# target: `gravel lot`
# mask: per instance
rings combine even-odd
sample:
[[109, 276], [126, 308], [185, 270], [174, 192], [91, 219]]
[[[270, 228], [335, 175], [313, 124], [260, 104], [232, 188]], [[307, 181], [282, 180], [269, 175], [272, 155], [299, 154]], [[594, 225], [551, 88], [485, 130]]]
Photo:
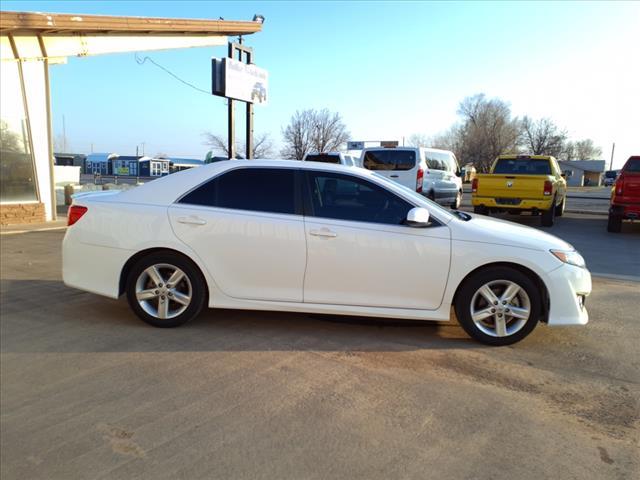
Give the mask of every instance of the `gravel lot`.
[[488, 348], [468, 340], [458, 325], [390, 323], [350, 318], [224, 310], [208, 312], [181, 329], [161, 330], [146, 326], [130, 313], [125, 301], [115, 301], [66, 288], [60, 281], [60, 247], [63, 231], [3, 235], [1, 245], [0, 391], [1, 477], [5, 479], [169, 478], [174, 479], [310, 478], [627, 479], [640, 476], [640, 360], [640, 283], [595, 279], [594, 292], [588, 301], [592, 322], [585, 328], [538, 328], [527, 340], [512, 347]]

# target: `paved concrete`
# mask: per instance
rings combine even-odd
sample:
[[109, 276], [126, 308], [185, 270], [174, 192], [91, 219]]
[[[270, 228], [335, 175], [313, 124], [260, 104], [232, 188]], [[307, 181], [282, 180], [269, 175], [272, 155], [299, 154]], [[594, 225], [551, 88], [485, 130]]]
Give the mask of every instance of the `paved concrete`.
[[492, 349], [470, 341], [456, 325], [393, 323], [308, 315], [235, 311], [210, 311], [182, 329], [162, 330], [146, 326], [132, 315], [125, 303], [66, 288], [60, 281], [60, 232], [43, 232], [1, 237], [0, 398], [0, 475], [1, 479], [114, 479], [397, 478], [530, 479], [551, 478], [627, 479], [639, 476], [640, 345], [640, 291], [638, 283], [595, 280], [595, 292], [588, 302], [592, 320], [587, 328], [540, 328], [519, 345]]

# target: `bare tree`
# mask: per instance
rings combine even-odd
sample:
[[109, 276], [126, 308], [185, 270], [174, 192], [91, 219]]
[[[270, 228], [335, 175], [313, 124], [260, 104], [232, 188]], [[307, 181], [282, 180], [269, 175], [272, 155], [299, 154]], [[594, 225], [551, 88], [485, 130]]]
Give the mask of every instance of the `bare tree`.
[[350, 135], [345, 126], [339, 113], [331, 112], [327, 109], [320, 110], [309, 109], [301, 111], [296, 111], [291, 118], [289, 123], [282, 131], [285, 145], [281, 152], [285, 158], [301, 160], [306, 154], [312, 151], [324, 152], [338, 150], [345, 144]]
[[575, 159], [580, 160], [590, 160], [599, 159], [602, 154], [602, 149], [599, 147], [594, 145], [593, 141], [590, 139], [586, 139], [578, 141], [574, 142], [575, 154]]
[[273, 158], [274, 154], [274, 145], [273, 141], [268, 133], [262, 133], [254, 135], [253, 148], [253, 158], [258, 159], [264, 159]]
[[482, 172], [487, 172], [494, 158], [500, 154], [518, 151], [517, 147], [520, 129], [520, 120], [512, 117], [509, 104], [499, 98], [487, 99], [483, 93], [466, 98], [461, 102], [457, 113], [461, 116], [461, 122], [455, 129], [456, 134], [459, 145], [457, 154], [458, 158], [465, 162], [471, 162]]
[[566, 141], [564, 145], [562, 151], [560, 155], [560, 159], [569, 161], [577, 159], [576, 158], [576, 153], [575, 142], [570, 141]]
[[[254, 134], [253, 153], [253, 158], [271, 158], [274, 153], [272, 137], [267, 133]], [[211, 147], [215, 150], [221, 152], [224, 156], [228, 157], [229, 153], [229, 149], [226, 136], [215, 134], [211, 132], [204, 132], [203, 136], [205, 139], [204, 144]], [[243, 153], [246, 153], [246, 147], [244, 143], [237, 145], [236, 158], [244, 158]]]
[[425, 134], [419, 133], [414, 133], [408, 137], [408, 146], [419, 147], [428, 147], [430, 144], [429, 138]]
[[520, 143], [524, 150], [535, 155], [550, 155], [558, 158], [564, 150], [567, 137], [567, 132], [558, 127], [548, 118], [542, 118], [536, 121], [527, 116], [522, 119], [521, 128]]

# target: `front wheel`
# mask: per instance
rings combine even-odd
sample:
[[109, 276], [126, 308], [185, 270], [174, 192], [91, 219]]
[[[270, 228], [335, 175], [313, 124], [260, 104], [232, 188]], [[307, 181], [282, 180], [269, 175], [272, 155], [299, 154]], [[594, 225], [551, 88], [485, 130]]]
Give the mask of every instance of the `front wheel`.
[[172, 252], [157, 252], [144, 257], [133, 266], [127, 278], [126, 292], [129, 305], [137, 316], [150, 325], [167, 328], [180, 326], [198, 315], [204, 307], [207, 296], [206, 284], [199, 269], [187, 258]]
[[517, 270], [507, 267], [492, 267], [481, 271], [466, 280], [456, 295], [455, 308], [456, 315], [461, 326], [471, 337], [483, 343], [494, 346], [509, 345], [520, 341], [533, 331], [542, 313], [541, 294], [536, 284], [528, 276]]

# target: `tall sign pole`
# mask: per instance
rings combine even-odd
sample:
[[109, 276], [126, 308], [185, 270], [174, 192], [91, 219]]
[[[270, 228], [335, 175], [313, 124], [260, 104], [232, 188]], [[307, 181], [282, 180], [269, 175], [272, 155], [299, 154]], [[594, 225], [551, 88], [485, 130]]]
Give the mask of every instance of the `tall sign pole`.
[[245, 141], [246, 147], [245, 158], [254, 159], [254, 103], [266, 105], [268, 97], [268, 71], [258, 67], [254, 64], [253, 48], [242, 45], [241, 36], [238, 43], [228, 42], [228, 56], [222, 59], [212, 58], [212, 94], [226, 98], [228, 107], [228, 136], [227, 141], [228, 159], [236, 158], [237, 152], [235, 142], [235, 102], [242, 102], [246, 103], [246, 134]]
[[[232, 98], [228, 98], [228, 144], [228, 158], [233, 160], [236, 156], [235, 141], [235, 127], [234, 102], [235, 102]], [[234, 43], [229, 42], [228, 47], [228, 57], [233, 59], [234, 49]]]
[[610, 169], [608, 170], [613, 170], [612, 166], [613, 162], [615, 147], [615, 142], [613, 142], [611, 154], [610, 163]]

